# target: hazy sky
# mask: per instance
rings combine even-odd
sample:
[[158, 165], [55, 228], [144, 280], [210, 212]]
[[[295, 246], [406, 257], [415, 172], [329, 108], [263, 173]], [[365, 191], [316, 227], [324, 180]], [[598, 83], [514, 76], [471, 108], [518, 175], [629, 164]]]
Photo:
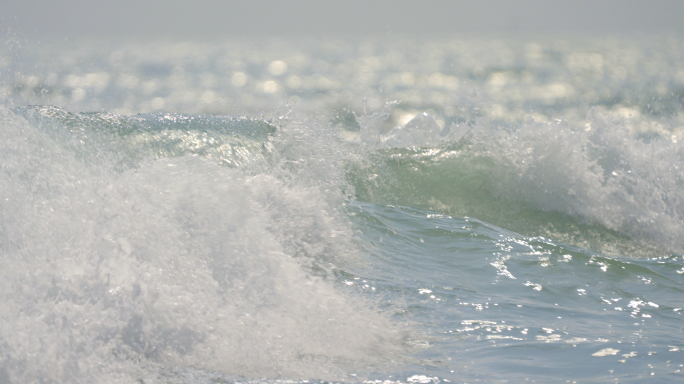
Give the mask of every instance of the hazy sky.
[[154, 35], [193, 36], [288, 35], [296, 34], [325, 35], [413, 35], [417, 34], [448, 35], [528, 33], [577, 33], [684, 32], [684, 0], [489, 0], [467, 1], [428, 0], [418, 1], [408, 0], [384, 1], [362, 0], [329, 1], [315, 0], [250, 0], [238, 1], [124, 0], [106, 1], [84, 0], [0, 0], [0, 23], [5, 32], [9, 26], [14, 32], [26, 37], [41, 36], [125, 35], [144, 36]]

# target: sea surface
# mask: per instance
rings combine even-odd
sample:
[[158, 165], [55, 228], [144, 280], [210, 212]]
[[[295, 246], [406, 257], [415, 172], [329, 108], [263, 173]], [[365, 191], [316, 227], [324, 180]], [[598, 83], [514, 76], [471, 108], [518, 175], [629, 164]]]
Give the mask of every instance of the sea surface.
[[36, 40], [7, 35], [0, 50], [0, 384], [8, 383], [452, 383], [587, 382], [596, 383], [681, 382], [684, 376], [684, 37], [673, 35], [624, 36], [384, 39], [221, 39], [206, 40], [122, 39]]

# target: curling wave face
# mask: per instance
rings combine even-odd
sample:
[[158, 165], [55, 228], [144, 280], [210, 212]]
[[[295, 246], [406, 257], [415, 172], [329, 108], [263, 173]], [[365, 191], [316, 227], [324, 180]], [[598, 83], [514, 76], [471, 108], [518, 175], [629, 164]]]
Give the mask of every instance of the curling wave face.
[[428, 114], [419, 115], [404, 126], [394, 128], [384, 133], [378, 121], [383, 121], [383, 116], [367, 119], [371, 124], [363, 126], [360, 135], [369, 147], [377, 148], [367, 158], [349, 167], [359, 199], [418, 207], [454, 215], [475, 217], [529, 236], [541, 235], [610, 254], [634, 256], [658, 255], [664, 252], [681, 252], [684, 248], [684, 196], [681, 192], [684, 184], [684, 150], [681, 143], [659, 136], [643, 137], [632, 135], [621, 120], [593, 111], [587, 115], [588, 126], [574, 126], [563, 120], [547, 123], [532, 120], [513, 127], [498, 127], [486, 121], [469, 124], [454, 124], [442, 130]]

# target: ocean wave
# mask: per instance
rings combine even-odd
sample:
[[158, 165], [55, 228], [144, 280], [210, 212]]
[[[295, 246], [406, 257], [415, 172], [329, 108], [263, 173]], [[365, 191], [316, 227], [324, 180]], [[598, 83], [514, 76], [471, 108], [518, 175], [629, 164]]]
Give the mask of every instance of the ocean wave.
[[620, 118], [590, 110], [582, 126], [559, 119], [553, 122], [542, 122], [531, 119], [520, 125], [498, 126], [484, 119], [466, 124], [453, 124], [442, 129], [430, 115], [420, 114], [405, 125], [382, 131], [381, 124], [387, 116], [379, 115], [361, 120], [362, 128], [359, 141], [372, 150], [368, 158], [349, 168], [360, 199], [421, 207], [462, 216], [472, 216], [530, 236], [543, 235], [604, 252], [625, 255], [649, 255], [666, 252], [682, 252], [684, 235], [684, 151], [676, 136], [654, 132], [650, 134], [632, 133]]

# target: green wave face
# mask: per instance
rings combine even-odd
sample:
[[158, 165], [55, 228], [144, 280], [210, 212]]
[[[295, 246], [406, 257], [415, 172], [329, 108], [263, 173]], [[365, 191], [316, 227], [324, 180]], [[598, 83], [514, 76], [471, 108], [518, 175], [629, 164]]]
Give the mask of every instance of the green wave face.
[[453, 216], [472, 217], [527, 236], [541, 236], [608, 254], [643, 257], [666, 253], [667, 250], [644, 241], [637, 241], [624, 234], [584, 218], [557, 211], [540, 209], [529, 202], [502, 193], [497, 176], [503, 170], [490, 157], [468, 151], [446, 155], [436, 155], [431, 151], [389, 150], [373, 154], [367, 164], [350, 166], [348, 175], [355, 188], [357, 199], [369, 202], [416, 207]]

